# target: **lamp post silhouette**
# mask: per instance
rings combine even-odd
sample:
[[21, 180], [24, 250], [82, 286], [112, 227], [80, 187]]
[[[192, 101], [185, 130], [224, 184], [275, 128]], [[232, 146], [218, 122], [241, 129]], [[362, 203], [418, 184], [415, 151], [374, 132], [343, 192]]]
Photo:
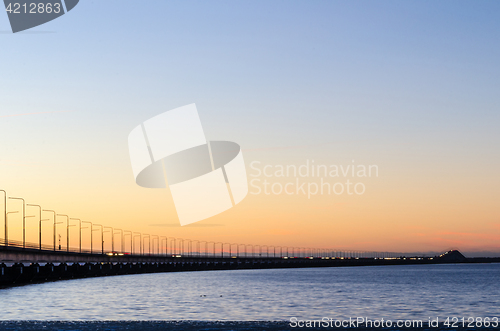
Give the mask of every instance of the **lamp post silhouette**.
[[[111, 250], [114, 255], [115, 250], [114, 252], [114, 231], [112, 227], [107, 226], [103, 226], [103, 228], [107, 228], [111, 230], [109, 231], [104, 231], [106, 232], [110, 232], [111, 234], [112, 249]], [[104, 244], [104, 239], [103, 241], [103, 246]]]
[[182, 238], [176, 238], [179, 242], [179, 252], [181, 256], [184, 255], [184, 239]]
[[90, 227], [80, 228], [82, 229], [89, 228], [90, 230], [90, 254], [93, 254], [93, 226], [92, 222], [86, 221], [81, 221], [81, 223], [86, 223], [90, 224]]
[[[205, 247], [203, 255], [205, 257], [209, 256], [208, 255], [208, 245], [207, 241], [201, 241], [200, 244], [200, 248], [204, 242], [205, 243]], [[201, 252], [201, 247], [200, 250]]]
[[254, 248], [253, 245], [247, 244], [245, 244], [245, 257], [247, 257], [248, 253], [248, 247], [251, 247], [252, 249], [250, 257], [253, 257], [254, 252]]
[[[193, 240], [192, 243], [196, 250], [198, 258], [201, 254], [200, 250], [200, 241], [198, 240]], [[194, 252], [191, 253], [194, 255]], [[196, 242], [196, 246], [194, 245]]]
[[82, 253], [82, 221], [80, 219], [76, 218], [70, 218], [70, 220], [78, 220], [79, 222], [79, 253]]
[[[261, 246], [261, 248], [267, 247], [266, 248], [266, 257], [269, 257], [269, 246], [265, 245]], [[262, 253], [261, 254], [262, 256]]]
[[189, 255], [189, 251], [190, 245], [188, 241], [190, 240], [188, 239], [180, 238], [181, 249], [182, 251], [182, 255]]
[[259, 255], [257, 256], [261, 257], [262, 255], [262, 246], [260, 245], [254, 245], [254, 246], [259, 248]]
[[157, 249], [156, 253], [158, 256], [160, 252], [159, 251], [160, 244], [159, 243], [159, 236], [157, 235], [152, 235], [153, 239], [153, 255], [154, 253], [154, 237], [156, 237], [157, 243]]
[[53, 214], [53, 250], [56, 251], [56, 212], [53, 210], [44, 210], [42, 211], [48, 212], [52, 212]]
[[[243, 248], [242, 252], [247, 250], [246, 249], [246, 248], [245, 244], [237, 244], [238, 255], [239, 257], [240, 247], [241, 246], [243, 246]], [[246, 258], [246, 255], [245, 256]]]
[[276, 248], [281, 248], [280, 249], [280, 258], [282, 258], [282, 251], [281, 253], [282, 248], [281, 246], [277, 246], [277, 247], [275, 245], [274, 250], [274, 258], [276, 258]]
[[132, 244], [133, 238], [132, 231], [126, 230], [125, 231], [124, 229], [123, 234], [124, 232], [123, 237], [125, 241], [125, 236], [127, 236], [127, 232], [129, 233], [130, 237], [130, 254], [133, 254], [133, 247], [132, 249], [133, 242]]
[[[148, 251], [148, 255], [151, 255], [151, 238], [149, 234], [144, 234], [143, 237], [145, 240], [146, 236], [148, 239], [148, 243], [149, 247]], [[143, 254], [145, 254], [144, 244], [144, 240], [143, 239], [142, 248]]]
[[225, 245], [221, 242], [216, 242], [214, 245], [214, 250], [215, 248], [216, 243], [217, 244], [221, 244], [221, 255], [223, 259], [223, 245]]
[[42, 235], [41, 231], [42, 225], [42, 220], [41, 216], [42, 210], [41, 206], [33, 204], [27, 204], [27, 206], [39, 207], [39, 247], [40, 251], [42, 248]]
[[[47, 219], [41, 219], [40, 224], [40, 237], [41, 239], [42, 231], [42, 222], [47, 221], [51, 221], [53, 220], [49, 218]], [[46, 210], [41, 210], [42, 212]], [[41, 247], [40, 245], [40, 249], [42, 249]]]
[[161, 243], [160, 242], [160, 246], [163, 246], [163, 239], [161, 239], [162, 238], [164, 238], [165, 242], [165, 251], [164, 255], [166, 256], [168, 253], [167, 249], [168, 247], [168, 241], [166, 236], [160, 236]]
[[[122, 229], [114, 229], [114, 231], [120, 231], [121, 233], [120, 241], [121, 247], [121, 253], [124, 253], [124, 240], [123, 242], [124, 238], [123, 231]], [[113, 240], [113, 247], [114, 245], [114, 238]]]
[[[137, 234], [132, 237], [135, 239], [138, 235], [140, 239], [139, 246], [140, 244], [140, 255], [142, 255], [142, 233], [138, 232], [133, 232], [133, 234]], [[134, 252], [135, 250], [135, 241], [134, 239], [133, 241], [134, 247]]]
[[23, 207], [22, 211], [23, 215], [23, 248], [25, 248], [26, 238], [26, 233], [25, 218], [26, 220], [25, 213], [25, 201], [23, 198], [13, 197], [9, 197], [9, 199], [17, 200], [21, 200], [23, 203]]
[[190, 239], [186, 239], [187, 243], [187, 250], [186, 255], [188, 256], [192, 256], [192, 241]]
[[[61, 249], [61, 236], [62, 235], [58, 234], [58, 245], [59, 243], [58, 247], [60, 251]], [[55, 225], [64, 223], [62, 222], [55, 222]]]
[[66, 237], [67, 241], [67, 252], [69, 252], [69, 226], [70, 228], [69, 221], [69, 216], [64, 214], [57, 214], [57, 216], [61, 216], [66, 217], [67, 221], [67, 239]]
[[[8, 216], [10, 214], [18, 213], [20, 211], [15, 211], [13, 212], [7, 212], [6, 215], [6, 223], [5, 225], [7, 230]], [[7, 246], [9, 245], [8, 238], [8, 229], [7, 231], [6, 240]]]
[[238, 243], [234, 243], [231, 245], [236, 245], [236, 257], [239, 258], [239, 244]]
[[207, 241], [207, 246], [209, 249], [209, 244], [212, 243], [213, 245], [213, 251], [212, 255], [213, 253], [212, 257], [215, 257], [215, 242], [211, 241], [209, 241], [208, 243]]
[[[101, 228], [101, 254], [104, 254], [104, 245], [103, 230], [103, 226], [99, 224], [92, 224], [92, 227], [95, 226], [100, 226]], [[98, 231], [98, 229], [96, 230], [92, 228], [92, 232], [93, 231]]]
[[177, 255], [176, 248], [176, 238], [172, 237], [170, 237], [171, 241], [170, 240], [171, 254], [172, 255], [174, 256]]
[[216, 243], [212, 241], [208, 242], [209, 244], [212, 243], [213, 245], [212, 257], [215, 258], [216, 254]]

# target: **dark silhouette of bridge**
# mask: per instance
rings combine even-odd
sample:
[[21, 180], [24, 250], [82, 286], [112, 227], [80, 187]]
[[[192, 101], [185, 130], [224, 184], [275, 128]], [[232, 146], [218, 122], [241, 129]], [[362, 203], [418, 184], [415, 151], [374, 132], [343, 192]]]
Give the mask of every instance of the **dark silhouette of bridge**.
[[[5, 191], [1, 190], [4, 194], [4, 238], [0, 238], [0, 286], [5, 286], [65, 279], [158, 272], [247, 269], [325, 267], [383, 265], [448, 263], [499, 262], [500, 258], [480, 259], [467, 259], [456, 250], [435, 257], [407, 256], [403, 253], [385, 252], [375, 252], [282, 246], [255, 245], [194, 240], [147, 234], [110, 227], [70, 217], [52, 210], [46, 210], [38, 205], [25, 203], [24, 198], [8, 197]], [[8, 216], [12, 213], [21, 213], [23, 224], [22, 241], [9, 238]], [[26, 242], [26, 217], [38, 217], [38, 243]], [[49, 244], [42, 242], [42, 224], [45, 220], [52, 223], [53, 242]], [[66, 246], [57, 241], [57, 224], [66, 224]], [[82, 224], [88, 224], [90, 244], [88, 248], [82, 247]], [[70, 246], [70, 229], [74, 226], [78, 226], [78, 247]], [[8, 199], [22, 202], [18, 209], [10, 211], [6, 208]], [[104, 235], [108, 231], [112, 246], [105, 251]], [[26, 207], [34, 208], [35, 213], [26, 216]], [[97, 250], [93, 248], [96, 238], [100, 246]], [[115, 235], [119, 235], [119, 245], [115, 244]], [[58, 222], [62, 216], [67, 222]], [[92, 233], [99, 230], [97, 238]], [[44, 213], [53, 217], [43, 218]]]

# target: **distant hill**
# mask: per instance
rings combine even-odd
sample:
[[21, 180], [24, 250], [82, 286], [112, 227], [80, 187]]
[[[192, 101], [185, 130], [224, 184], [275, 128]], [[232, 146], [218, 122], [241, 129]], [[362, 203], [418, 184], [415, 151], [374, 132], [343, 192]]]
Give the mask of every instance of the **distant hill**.
[[463, 262], [467, 260], [467, 258], [461, 253], [457, 250], [451, 250], [443, 254], [441, 254], [438, 258], [438, 259], [444, 262]]

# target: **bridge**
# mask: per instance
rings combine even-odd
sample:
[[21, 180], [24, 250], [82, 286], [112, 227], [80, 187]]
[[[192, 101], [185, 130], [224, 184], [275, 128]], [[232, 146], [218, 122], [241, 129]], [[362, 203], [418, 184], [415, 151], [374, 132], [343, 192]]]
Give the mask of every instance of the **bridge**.
[[[3, 189], [4, 197], [4, 238], [0, 238], [0, 286], [41, 282], [55, 280], [102, 276], [158, 272], [209, 270], [322, 267], [379, 265], [472, 262], [500, 262], [500, 259], [467, 259], [455, 251], [436, 257], [407, 256], [403, 253], [387, 252], [374, 252], [301, 247], [260, 245], [203, 241], [148, 234], [110, 227], [71, 217], [65, 214], [59, 214], [53, 210], [47, 210], [36, 204], [27, 204], [23, 198], [9, 197]], [[9, 233], [9, 214], [20, 213], [22, 218], [22, 240], [11, 240]], [[35, 218], [38, 224], [37, 231], [38, 242], [34, 243], [26, 241], [27, 233], [26, 218]], [[49, 229], [52, 235], [52, 243], [42, 242], [42, 226], [45, 221], [51, 222]], [[60, 223], [66, 234], [66, 245], [57, 240]], [[89, 245], [83, 248], [82, 231], [88, 228]], [[70, 241], [70, 230], [73, 226], [78, 229], [76, 240]], [[17, 202], [17, 210], [9, 210], [7, 203], [10, 199]], [[105, 233], [107, 233], [110, 243], [105, 247]], [[98, 230], [97, 238], [93, 233]], [[99, 246], [96, 250], [96, 240]], [[50, 218], [43, 218], [46, 214]]]

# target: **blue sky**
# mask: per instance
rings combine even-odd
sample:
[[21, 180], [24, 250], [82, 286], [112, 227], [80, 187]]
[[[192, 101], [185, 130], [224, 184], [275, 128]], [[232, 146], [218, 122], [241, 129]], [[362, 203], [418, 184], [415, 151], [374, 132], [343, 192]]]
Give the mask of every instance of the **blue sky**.
[[[81, 1], [77, 11], [21, 35], [2, 34], [1, 69], [3, 78], [1, 89], [5, 103], [2, 112], [27, 112], [52, 108], [65, 109], [71, 107], [95, 116], [120, 116], [120, 121], [133, 121], [193, 101], [210, 110], [206, 131], [219, 132], [221, 121], [241, 120], [254, 128], [260, 126], [263, 131], [279, 132], [282, 138], [270, 136], [255, 144], [272, 141], [281, 146], [294, 138], [287, 129], [275, 130], [280, 122], [305, 133], [297, 139], [312, 141], [335, 138], [322, 123], [343, 123], [334, 129], [341, 132], [353, 120], [365, 131], [380, 128], [395, 130], [402, 127], [425, 127], [444, 124], [459, 125], [482, 116], [489, 122], [496, 114], [498, 82], [499, 34], [498, 14], [500, 5], [495, 2], [404, 2], [268, 1], [237, 2], [223, 1], [205, 2], [187, 1], [183, 2], [151, 1], [146, 5], [133, 1]], [[2, 32], [9, 29], [6, 14], [0, 21]], [[311, 131], [323, 135], [311, 138]], [[55, 33], [34, 34], [43, 31]]]

